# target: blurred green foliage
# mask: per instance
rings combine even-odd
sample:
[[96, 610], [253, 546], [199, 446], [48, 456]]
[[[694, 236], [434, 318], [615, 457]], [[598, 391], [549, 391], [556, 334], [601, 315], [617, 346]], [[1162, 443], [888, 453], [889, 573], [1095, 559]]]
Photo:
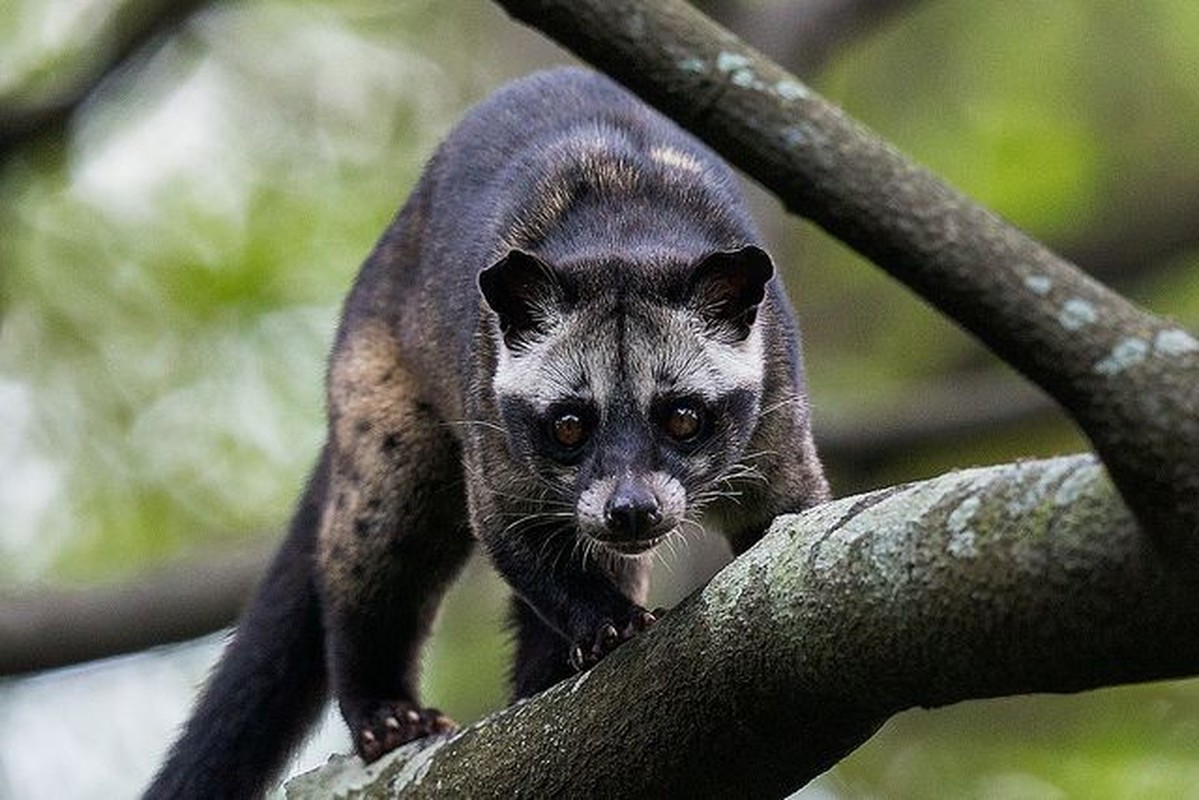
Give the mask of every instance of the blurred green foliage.
[[[341, 15], [318, 5], [264, 4], [235, 8], [201, 18], [140, 68], [105, 88], [65, 142], [55, 139], [7, 164], [0, 214], [4, 246], [4, 319], [0, 372], [28, 406], [17, 434], [24, 457], [46, 465], [52, 485], [36, 487], [40, 507], [18, 495], [19, 513], [0, 514], [1, 570], [12, 578], [52, 573], [81, 578], [118, 570], [208, 539], [279, 528], [321, 438], [323, 354], [331, 337], [338, 303], [358, 265], [414, 180], [422, 158], [462, 103], [460, 85], [410, 45], [434, 28], [428, 8], [414, 3], [388, 17]], [[33, 528], [41, 531], [35, 553], [25, 538]]]
[[1132, 798], [1169, 798], [1179, 800], [1199, 798], [1199, 681], [1109, 689], [1076, 696], [1044, 695], [969, 702], [941, 711], [910, 711], [891, 720], [877, 736], [823, 779], [842, 796], [921, 800], [928, 798], [1015, 798], [1113, 800]]
[[[510, 76], [557, 56], [484, 2], [278, 1], [217, 4], [100, 88], [66, 131], [34, 140], [0, 167], [0, 588], [38, 579], [85, 581], [126, 574], [163, 558], [281, 529], [322, 437], [322, 365], [341, 299], [361, 260], [411, 187], [426, 156], [467, 103]], [[931, 0], [843, 54], [816, 85], [907, 152], [1050, 243], [1076, 241], [1133, 212], [1143, 214], [1199, 183], [1199, 5], [1187, 0], [975, 3]], [[901, 716], [821, 784], [845, 797], [1194, 797], [1199, 780], [1199, 687], [1192, 683], [1114, 690], [1083, 697], [1004, 700]], [[907, 387], [995, 365], [969, 339], [875, 270], [810, 228], [774, 222], [780, 255], [802, 316], [816, 417], [845, 419], [921, 402]], [[463, 720], [501, 703], [504, 666], [503, 587], [477, 564], [455, 591], [426, 660], [430, 698]], [[23, 0], [0, 7], [0, 114], [81, 73], [96, 52], [113, 4]], [[962, 465], [1085, 447], [1068, 425], [1051, 426], [904, 458], [883, 472], [897, 481]], [[1193, 327], [1199, 322], [1199, 252], [1130, 276], [1136, 299]]]

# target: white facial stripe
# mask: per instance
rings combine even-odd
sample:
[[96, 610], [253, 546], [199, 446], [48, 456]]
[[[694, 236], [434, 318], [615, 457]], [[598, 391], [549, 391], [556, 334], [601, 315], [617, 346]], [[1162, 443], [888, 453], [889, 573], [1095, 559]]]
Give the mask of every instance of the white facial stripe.
[[698, 331], [694, 318], [686, 310], [661, 310], [641, 326], [631, 326], [627, 339], [629, 371], [639, 405], [647, 409], [656, 396], [668, 392], [699, 395], [711, 402], [735, 390], [758, 390], [763, 379], [762, 336], [760, 329], [755, 326], [746, 340], [732, 344], [716, 341]]
[[[553, 403], [568, 398], [591, 399], [602, 412], [620, 389], [631, 391], [640, 409], [647, 412], [655, 398], [664, 393], [695, 394], [712, 402], [735, 390], [759, 390], [763, 376], [763, 348], [761, 327], [755, 325], [744, 342], [724, 343], [701, 334], [692, 315], [687, 310], [658, 308], [624, 317], [624, 331], [617, 329], [618, 321], [596, 309], [561, 317], [552, 334], [515, 354], [497, 340], [499, 358], [492, 386], [498, 396], [516, 396], [532, 404], [539, 411], [544, 411]], [[617, 373], [623, 363], [624, 375]]]
[[[546, 339], [529, 344], [518, 353], [512, 352], [504, 343], [501, 336], [497, 336], [498, 361], [493, 381], [493, 388], [497, 397], [518, 397], [530, 403], [539, 411], [543, 411], [558, 398], [570, 396], [573, 388], [562, 373], [561, 368], [556, 369], [551, 366], [557, 359], [556, 346], [558, 333]], [[559, 332], [567, 327], [562, 325]]]
[[745, 340], [730, 344], [718, 342], [706, 337], [702, 339], [705, 352], [712, 365], [711, 375], [721, 383], [715, 394], [723, 394], [736, 389], [757, 389], [762, 383], [764, 372], [762, 335], [760, 326], [754, 326]]
[[604, 368], [612, 371], [617, 360], [613, 345], [605, 346], [612, 339], [594, 331], [580, 315], [569, 314], [560, 318], [551, 334], [543, 339], [529, 344], [518, 353], [512, 352], [497, 335], [498, 362], [492, 385], [497, 397], [518, 397], [530, 403], [539, 412], [545, 412], [553, 403], [568, 399], [592, 400], [602, 408], [605, 398], [601, 390], [612, 383], [612, 379], [603, 380]]

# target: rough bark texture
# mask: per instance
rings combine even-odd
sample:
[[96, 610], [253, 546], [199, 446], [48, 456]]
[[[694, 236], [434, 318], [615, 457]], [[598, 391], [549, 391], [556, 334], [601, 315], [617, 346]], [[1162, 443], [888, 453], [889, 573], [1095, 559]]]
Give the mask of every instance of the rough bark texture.
[[336, 758], [331, 765], [290, 782], [286, 797], [429, 797], [781, 796], [803, 785], [869, 737], [888, 716], [912, 706], [939, 706], [965, 699], [1028, 692], [1064, 692], [1120, 683], [1195, 674], [1199, 669], [1199, 590], [1136, 524], [1094, 457], [1079, 456], [951, 473], [933, 480], [832, 502], [800, 516], [779, 519], [764, 540], [644, 634], [586, 672], [523, 704], [502, 711], [449, 738], [409, 746], [367, 769], [355, 758]]
[[809, 218], [881, 266], [970, 331], [1062, 404], [1093, 442], [1134, 511], [1159, 541], [1199, 565], [1199, 340], [1176, 325], [1144, 312], [917, 166], [777, 66], [680, 0], [497, 0], [513, 17], [536, 27], [615, 78], [710, 143], [730, 161], [777, 195], [790, 210]]

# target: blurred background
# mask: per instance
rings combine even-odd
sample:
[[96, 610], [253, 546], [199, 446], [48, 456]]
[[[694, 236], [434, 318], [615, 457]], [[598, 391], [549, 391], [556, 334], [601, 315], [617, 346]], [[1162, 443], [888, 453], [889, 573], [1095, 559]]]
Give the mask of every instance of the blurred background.
[[[481, 0], [245, 0], [5, 0], [0, 18], [0, 798], [132, 798], [150, 776], [220, 648], [230, 620], [283, 526], [323, 437], [323, 364], [342, 297], [363, 257], [404, 199], [436, 143], [468, 105], [512, 76], [571, 58]], [[1152, 310], [1199, 330], [1199, 4], [1186, 0], [1013, 0], [993, 4], [958, 0], [711, 1], [701, 4], [918, 160]], [[951, 468], [1082, 450], [1087, 444], [1038, 392], [902, 288], [806, 223], [784, 217], [772, 199], [754, 189], [753, 199], [802, 320], [818, 437], [839, 495], [936, 474]], [[799, 794], [806, 798], [1199, 798], [1199, 680], [1068, 695], [1012, 698], [902, 714], [846, 761]], [[484, 563], [476, 561], [455, 587], [424, 660], [425, 699], [466, 723], [503, 705], [507, 657], [503, 588]], [[725, 554], [715, 542], [663, 563], [661, 598], [676, 599], [719, 566]], [[330, 721], [295, 766], [300, 770], [349, 745], [339, 720]]]

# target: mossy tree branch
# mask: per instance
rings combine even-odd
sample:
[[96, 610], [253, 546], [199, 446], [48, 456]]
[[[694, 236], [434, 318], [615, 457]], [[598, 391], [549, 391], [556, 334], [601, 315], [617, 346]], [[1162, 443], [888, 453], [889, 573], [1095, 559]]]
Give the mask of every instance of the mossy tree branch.
[[832, 502], [800, 516], [780, 518], [765, 538], [649, 631], [616, 651], [593, 670], [446, 738], [409, 745], [368, 769], [351, 757], [289, 783], [287, 797], [437, 797], [780, 796], [801, 786], [869, 737], [885, 719], [902, 709], [1025, 692], [1060, 692], [1199, 673], [1199, 585], [1185, 578], [1141, 530], [1093, 456], [1072, 457], [952, 473], [929, 481]]
[[513, 17], [539, 29], [612, 76], [707, 141], [733, 163], [778, 196], [791, 211], [807, 217], [866, 256], [967, 329], [1062, 404], [1094, 444], [1131, 508], [1163, 545], [1186, 555], [1192, 568], [1199, 564], [1199, 341], [1174, 324], [1143, 311], [914, 164], [788, 73], [680, 0], [497, 0]]

